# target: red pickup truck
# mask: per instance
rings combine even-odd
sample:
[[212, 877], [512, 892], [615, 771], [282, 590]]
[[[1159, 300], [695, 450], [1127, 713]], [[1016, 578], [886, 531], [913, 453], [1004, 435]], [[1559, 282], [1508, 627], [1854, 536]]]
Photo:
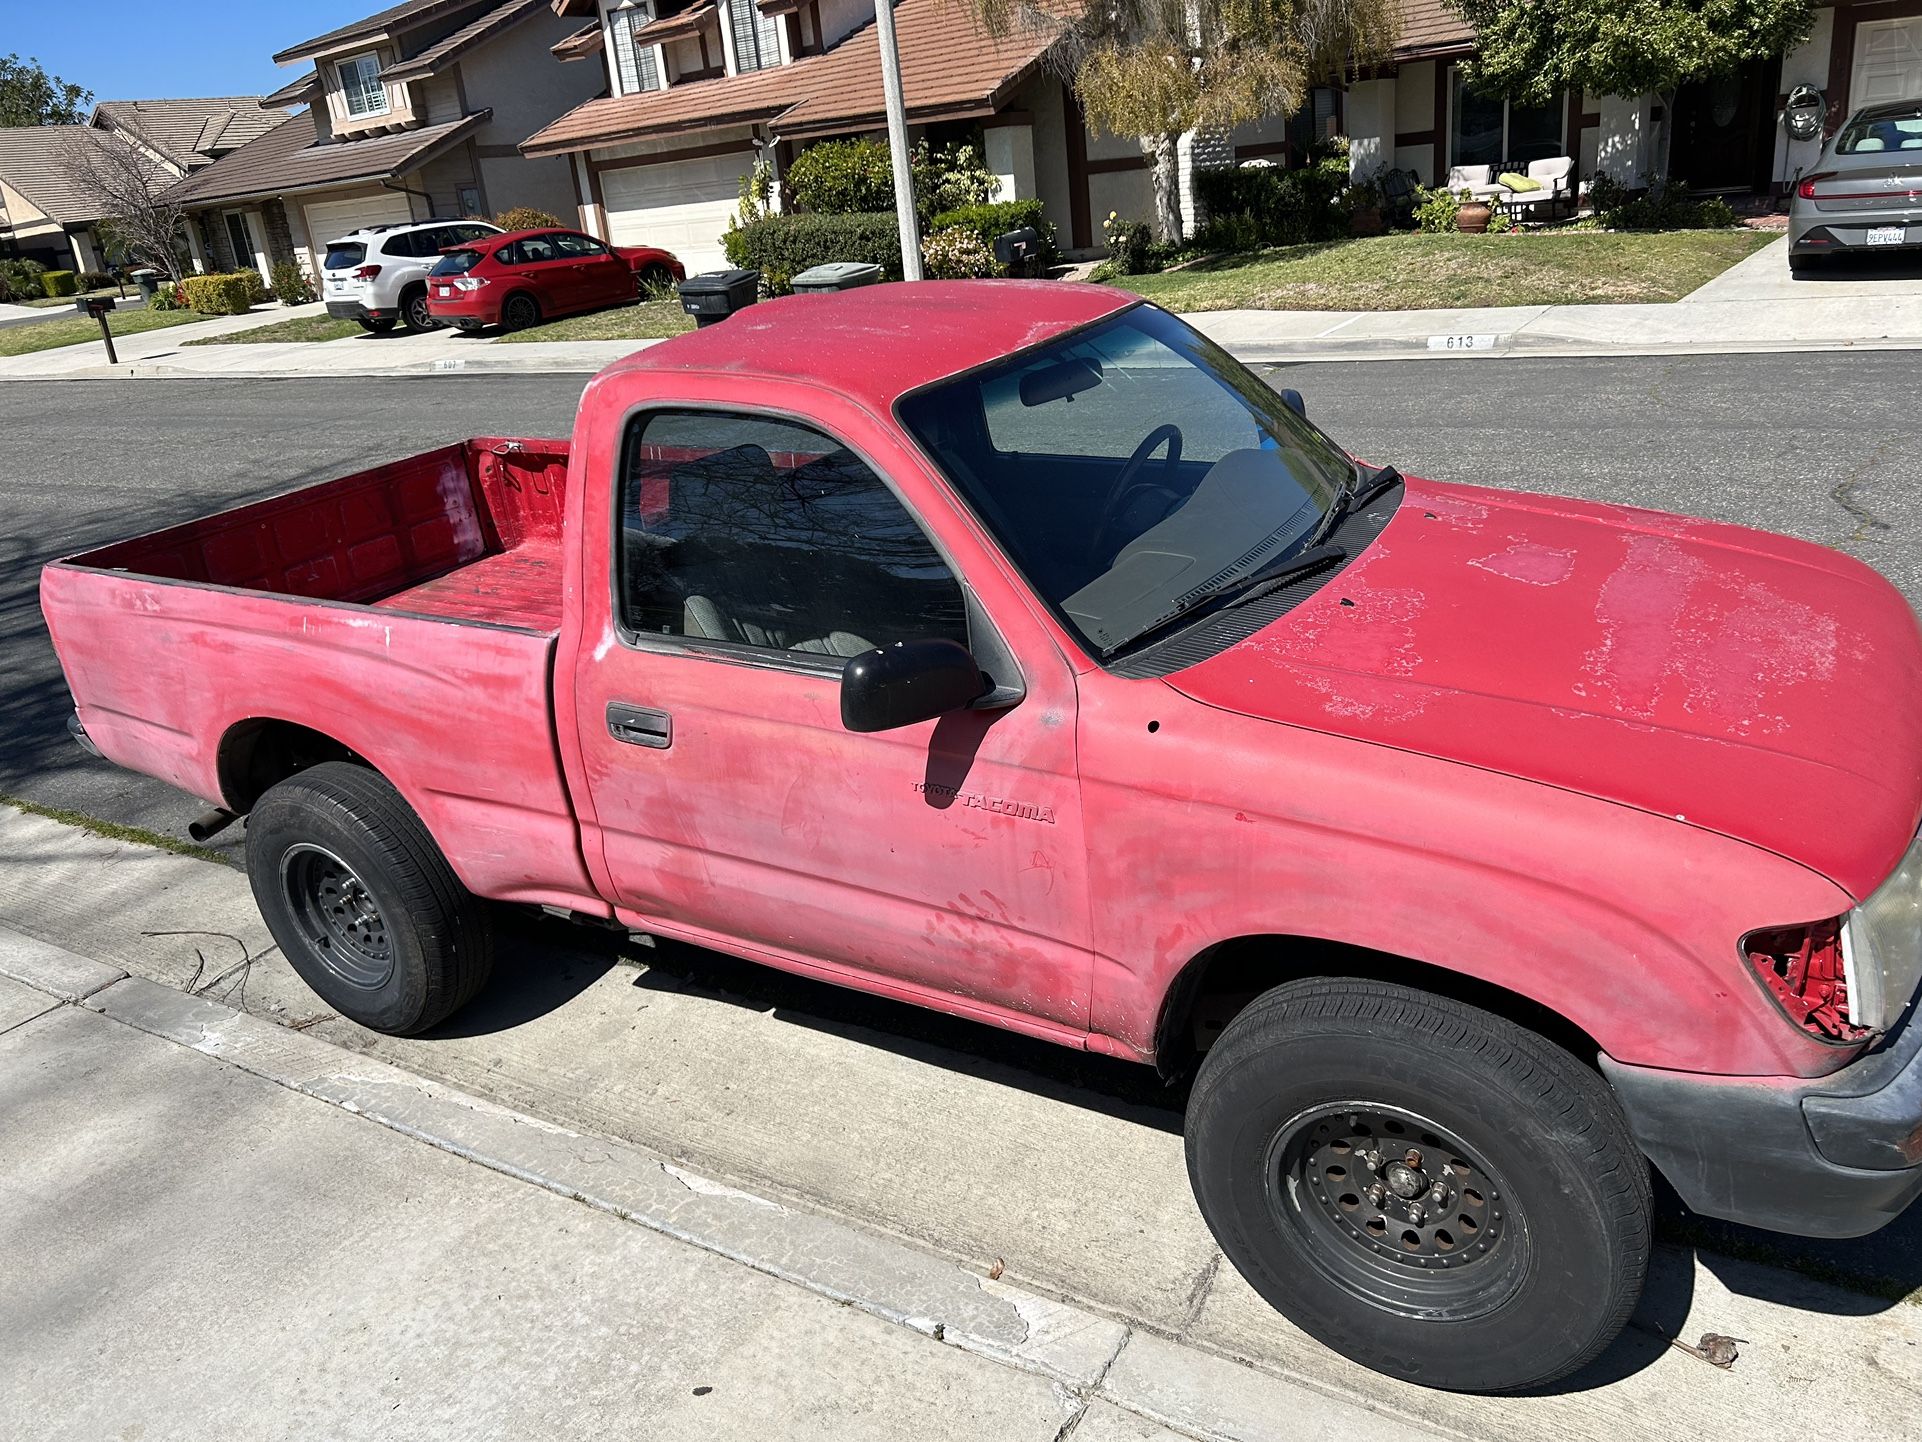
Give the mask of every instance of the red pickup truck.
[[329, 1007], [378, 1031], [422, 1032], [469, 1000], [489, 974], [491, 902], [524, 903], [675, 938], [1180, 1074], [1193, 1068], [1185, 1145], [1198, 1204], [1227, 1256], [1275, 1307], [1346, 1355], [1418, 1383], [1481, 1391], [1542, 1385], [1593, 1360], [1630, 1315], [1651, 1245], [1651, 1167], [1702, 1213], [1808, 1235], [1857, 1236], [1891, 1221], [1922, 1189], [1922, 848], [1922, 633], [1902, 596], [1866, 566], [1812, 544], [1666, 514], [1418, 480], [1352, 459], [1278, 392], [1172, 316], [1104, 287], [966, 281], [776, 300], [613, 365], [587, 387], [570, 443], [479, 439], [60, 561], [44, 571], [42, 602], [90, 746], [248, 819], [247, 870], [272, 934]]

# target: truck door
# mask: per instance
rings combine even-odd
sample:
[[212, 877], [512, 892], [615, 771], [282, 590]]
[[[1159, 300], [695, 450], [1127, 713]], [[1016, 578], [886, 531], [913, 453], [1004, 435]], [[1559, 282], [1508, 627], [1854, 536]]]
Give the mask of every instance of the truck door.
[[1090, 970], [1085, 854], [1074, 746], [1074, 675], [1059, 651], [1020, 658], [1024, 699], [1005, 710], [961, 712], [887, 733], [853, 734], [839, 720], [839, 675], [848, 657], [893, 641], [948, 636], [984, 654], [986, 620], [926, 531], [872, 466], [824, 432], [748, 411], [648, 411], [631, 419], [618, 464], [613, 631], [577, 664], [576, 717], [593, 810], [586, 844], [598, 847], [615, 901], [634, 912], [830, 975], [855, 973], [946, 993], [956, 1010], [1010, 1009], [1085, 1031]]

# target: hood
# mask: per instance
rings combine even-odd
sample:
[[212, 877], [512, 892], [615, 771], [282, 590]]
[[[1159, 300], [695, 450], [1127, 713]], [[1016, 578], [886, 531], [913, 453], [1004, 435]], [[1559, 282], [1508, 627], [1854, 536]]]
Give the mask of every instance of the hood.
[[1894, 870], [1922, 818], [1922, 630], [1901, 593], [1868, 567], [1820, 546], [1746, 529], [1640, 510], [1410, 480], [1400, 509], [1373, 545], [1300, 606], [1231, 649], [1165, 679], [1205, 705], [1503, 772], [1684, 821], [1770, 850], [1810, 867], [1860, 899]]

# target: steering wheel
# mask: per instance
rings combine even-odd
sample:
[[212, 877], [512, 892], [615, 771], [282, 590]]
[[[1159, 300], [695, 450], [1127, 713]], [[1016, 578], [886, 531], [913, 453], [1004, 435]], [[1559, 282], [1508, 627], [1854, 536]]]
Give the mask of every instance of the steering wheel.
[[1165, 465], [1170, 480], [1174, 480], [1182, 452], [1183, 436], [1178, 426], [1168, 422], [1155, 428], [1137, 445], [1119, 473], [1105, 500], [1102, 522], [1096, 533], [1091, 550], [1091, 558], [1097, 562], [1108, 552], [1108, 543], [1119, 520], [1125, 513], [1125, 505], [1136, 489], [1164, 490], [1176, 495], [1172, 486], [1151, 482], [1136, 483], [1136, 478], [1156, 449], [1165, 443], [1168, 447]]

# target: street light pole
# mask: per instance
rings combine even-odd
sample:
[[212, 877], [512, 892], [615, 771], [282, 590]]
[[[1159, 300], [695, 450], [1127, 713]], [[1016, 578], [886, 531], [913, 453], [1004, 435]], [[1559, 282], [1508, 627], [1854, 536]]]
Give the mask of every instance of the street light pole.
[[876, 28], [882, 66], [887, 125], [902, 254], [903, 276], [907, 281], [920, 281], [923, 277], [903, 90], [892, 0], [876, 0]]

